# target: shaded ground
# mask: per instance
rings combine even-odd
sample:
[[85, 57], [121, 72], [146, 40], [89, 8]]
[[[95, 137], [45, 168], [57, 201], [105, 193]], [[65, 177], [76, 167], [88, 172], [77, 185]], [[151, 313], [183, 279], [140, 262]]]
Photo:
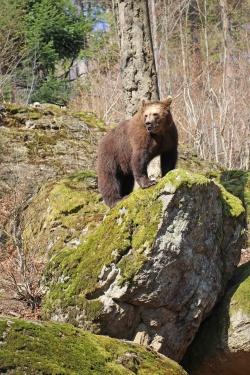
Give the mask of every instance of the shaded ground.
[[229, 282], [227, 292], [223, 298], [214, 309], [212, 313], [201, 325], [197, 335], [187, 352], [183, 361], [184, 367], [193, 375], [245, 375], [249, 373], [250, 353], [250, 330], [249, 326], [250, 318], [250, 261], [238, 267], [233, 277]]

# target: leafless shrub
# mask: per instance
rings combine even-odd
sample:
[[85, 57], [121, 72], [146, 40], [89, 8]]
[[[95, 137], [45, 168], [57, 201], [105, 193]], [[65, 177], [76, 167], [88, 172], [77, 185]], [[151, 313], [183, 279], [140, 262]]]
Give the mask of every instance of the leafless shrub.
[[25, 260], [16, 250], [8, 259], [0, 263], [1, 278], [0, 283], [0, 287], [2, 291], [2, 299], [9, 300], [14, 300], [22, 302], [25, 306], [29, 308], [34, 312], [39, 309], [42, 297], [44, 295], [45, 291], [41, 284], [41, 277], [44, 264], [31, 256], [25, 256]]
[[108, 124], [114, 122], [120, 121], [125, 112], [124, 109], [120, 75], [118, 66], [116, 65], [104, 72], [102, 72], [102, 66], [99, 66], [96, 61], [91, 71], [78, 81], [75, 85], [75, 94], [74, 98], [70, 104], [70, 107], [74, 110], [90, 111], [94, 112]]
[[0, 228], [1, 232], [0, 251], [0, 285], [1, 313], [9, 313], [11, 305], [15, 315], [30, 316], [35, 319], [38, 315], [41, 299], [45, 291], [41, 284], [42, 272], [44, 268], [44, 260], [30, 253], [23, 251], [22, 240], [22, 228], [20, 222], [20, 216], [25, 203], [24, 194], [24, 190], [13, 188], [11, 193], [3, 195], [0, 201]]

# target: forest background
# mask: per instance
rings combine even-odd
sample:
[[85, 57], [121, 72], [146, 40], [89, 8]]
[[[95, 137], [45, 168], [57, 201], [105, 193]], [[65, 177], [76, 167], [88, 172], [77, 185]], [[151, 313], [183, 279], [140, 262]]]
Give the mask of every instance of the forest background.
[[[149, 12], [160, 98], [170, 94], [174, 97], [173, 108], [174, 117], [179, 130], [181, 142], [192, 149], [202, 158], [218, 162], [230, 169], [249, 169], [250, 159], [250, 122], [249, 113], [250, 91], [249, 86], [250, 68], [250, 47], [249, 43], [250, 23], [250, 0], [148, 0]], [[0, 101], [30, 104], [37, 101], [41, 103], [52, 103], [75, 110], [93, 111], [109, 125], [118, 122], [126, 117], [121, 78], [119, 41], [116, 28], [116, 22], [112, 8], [112, 1], [56, 0], [2, 0], [0, 12]]]

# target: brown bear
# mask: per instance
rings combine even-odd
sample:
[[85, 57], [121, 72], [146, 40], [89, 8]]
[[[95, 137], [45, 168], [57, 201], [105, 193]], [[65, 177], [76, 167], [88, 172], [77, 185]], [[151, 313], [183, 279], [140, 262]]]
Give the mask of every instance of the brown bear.
[[144, 100], [142, 101], [140, 110], [130, 119], [122, 122], [114, 129], [104, 136], [99, 145], [98, 152], [97, 166], [98, 176], [98, 186], [105, 202], [108, 206], [113, 207], [120, 200], [132, 192], [135, 179], [141, 188], [146, 188], [156, 183], [148, 178], [147, 167], [150, 161], [155, 157], [160, 155], [161, 161], [161, 171], [163, 176], [169, 171], [175, 168], [177, 157], [178, 135], [177, 130], [170, 111], [170, 107], [172, 100], [171, 96], [164, 99], [166, 100], [149, 102]]

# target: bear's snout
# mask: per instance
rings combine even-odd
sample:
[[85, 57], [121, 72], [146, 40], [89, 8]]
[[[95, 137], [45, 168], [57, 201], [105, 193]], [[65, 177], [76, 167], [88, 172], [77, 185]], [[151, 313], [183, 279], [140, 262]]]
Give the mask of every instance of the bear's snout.
[[153, 132], [156, 128], [157, 130], [157, 128], [159, 124], [155, 121], [146, 121], [145, 123], [145, 127], [148, 133], [149, 132]]
[[146, 124], [145, 125], [146, 129], [149, 133], [150, 132], [154, 129], [154, 126], [150, 123]]

